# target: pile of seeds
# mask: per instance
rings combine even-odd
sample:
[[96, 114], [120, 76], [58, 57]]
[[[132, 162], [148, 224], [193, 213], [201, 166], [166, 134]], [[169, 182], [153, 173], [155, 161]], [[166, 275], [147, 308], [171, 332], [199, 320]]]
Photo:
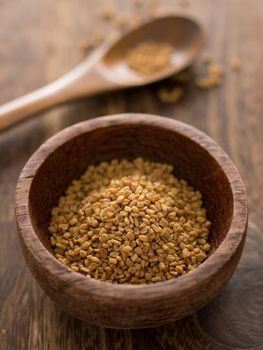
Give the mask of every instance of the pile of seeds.
[[172, 173], [173, 169], [171, 165], [156, 163], [138, 158], [132, 161], [124, 160], [120, 161], [114, 160], [109, 163], [103, 162], [96, 166], [91, 165], [79, 180], [74, 180], [64, 195], [60, 199], [57, 207], [53, 208], [49, 231], [51, 235], [50, 239], [57, 259], [68, 266], [73, 270], [100, 280], [116, 283], [129, 283], [133, 284], [159, 282], [171, 279], [184, 274], [198, 267], [206, 258], [211, 248], [208, 239], [210, 224], [206, 217], [206, 212], [202, 205], [201, 194], [188, 185], [186, 181], [177, 179]]
[[130, 50], [127, 55], [126, 60], [128, 66], [139, 73], [147, 75], [148, 74], [159, 72], [171, 66], [171, 56], [173, 48], [169, 43], [147, 42], [142, 42]]

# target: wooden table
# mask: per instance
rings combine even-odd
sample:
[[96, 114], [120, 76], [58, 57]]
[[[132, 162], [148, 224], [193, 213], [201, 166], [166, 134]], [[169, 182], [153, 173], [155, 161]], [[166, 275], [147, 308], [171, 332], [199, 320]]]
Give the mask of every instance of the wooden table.
[[[157, 99], [157, 86], [137, 89], [99, 96], [54, 109], [0, 134], [0, 345], [0, 349], [37, 349], [101, 349], [105, 350], [158, 349], [263, 349], [263, 258], [262, 221], [263, 122], [263, 71], [262, 67], [263, 49], [261, 36], [263, 25], [263, 2], [259, 0], [192, 0], [189, 7], [182, 6], [179, 0], [159, 1], [161, 9], [192, 15], [201, 21], [207, 33], [207, 50], [213, 52], [217, 60], [226, 70], [223, 84], [218, 88], [202, 92], [190, 82], [183, 100], [176, 104], [164, 104]], [[238, 167], [246, 185], [250, 209], [250, 225], [246, 249], [238, 269], [231, 281], [220, 296], [204, 309], [191, 317], [170, 325], [154, 329], [128, 331], [104, 329], [86, 324], [61, 311], [40, 289], [26, 268], [17, 239], [13, 205], [15, 185], [19, 174], [26, 161], [42, 142], [66, 126], [97, 116], [125, 112], [136, 112], [153, 113], [170, 117], [193, 125], [204, 131], [221, 144]], [[78, 46], [79, 40], [93, 32], [94, 27], [107, 32], [112, 25], [101, 21], [96, 13], [100, 6], [111, 4], [116, 9], [116, 13], [127, 13], [132, 7], [132, 1], [52, 0], [22, 0], [18, 1], [2, 0], [0, 4], [0, 104], [13, 99], [54, 79], [75, 65], [81, 58]], [[230, 60], [236, 56], [241, 59], [242, 65], [240, 72], [233, 72], [229, 67]], [[200, 61], [192, 68], [195, 74], [203, 69]]]

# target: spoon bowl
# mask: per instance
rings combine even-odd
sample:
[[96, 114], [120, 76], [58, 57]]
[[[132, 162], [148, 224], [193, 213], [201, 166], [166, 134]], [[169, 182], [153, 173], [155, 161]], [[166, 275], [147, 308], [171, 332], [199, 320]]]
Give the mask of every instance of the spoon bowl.
[[[204, 40], [202, 31], [200, 25], [196, 22], [188, 18], [176, 16], [159, 18], [145, 24], [129, 33], [120, 39], [112, 46], [101, 60], [99, 69], [105, 77], [118, 83], [125, 86], [135, 86], [148, 84], [172, 76], [188, 66], [193, 62], [202, 46]], [[171, 65], [167, 67], [163, 70], [146, 75], [141, 74], [132, 69], [128, 66], [125, 58], [129, 50], [143, 42], [168, 43], [174, 48], [171, 57]]]
[[[6, 104], [0, 107], [0, 130], [9, 127], [18, 122], [23, 120], [40, 111], [69, 101], [109, 91], [144, 85], [155, 82], [173, 75], [190, 65], [196, 57], [203, 44], [203, 34], [200, 25], [191, 19], [178, 16], [171, 16], [155, 19], [133, 30], [114, 42], [108, 40], [90, 55], [85, 60], [72, 70], [57, 80], [35, 91]], [[171, 44], [173, 48], [171, 65], [161, 71], [147, 75], [140, 74], [129, 68], [125, 59], [128, 50], [141, 43], [150, 41], [167, 43]]]

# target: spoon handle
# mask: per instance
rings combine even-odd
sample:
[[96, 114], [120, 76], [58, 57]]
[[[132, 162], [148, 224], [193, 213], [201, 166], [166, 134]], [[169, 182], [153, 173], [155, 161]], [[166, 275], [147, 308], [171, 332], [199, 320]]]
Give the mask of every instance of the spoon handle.
[[106, 51], [106, 47], [104, 46], [98, 49], [79, 65], [68, 73], [57, 80], [37, 90], [8, 103], [0, 106], [0, 131], [11, 126], [16, 123], [21, 121], [36, 113], [64, 102], [79, 98], [81, 97], [93, 95], [100, 92], [117, 88], [117, 84], [106, 79], [100, 71], [99, 66], [100, 59]]

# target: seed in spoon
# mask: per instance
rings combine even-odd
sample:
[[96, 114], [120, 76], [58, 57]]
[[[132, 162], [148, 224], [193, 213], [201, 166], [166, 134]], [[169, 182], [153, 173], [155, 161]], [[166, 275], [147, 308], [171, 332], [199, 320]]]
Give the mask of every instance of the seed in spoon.
[[146, 42], [142, 42], [133, 48], [129, 50], [126, 59], [128, 66], [137, 72], [145, 75], [162, 71], [171, 65], [171, 55], [174, 48], [168, 43]]

